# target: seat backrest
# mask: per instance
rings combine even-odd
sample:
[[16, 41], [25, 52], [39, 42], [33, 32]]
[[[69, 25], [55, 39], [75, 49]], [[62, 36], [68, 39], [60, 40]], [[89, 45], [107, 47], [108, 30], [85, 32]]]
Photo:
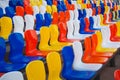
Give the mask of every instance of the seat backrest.
[[116, 24], [112, 24], [111, 26], [110, 24], [110, 30], [111, 34], [110, 38], [115, 37], [117, 33], [117, 28]]
[[28, 14], [33, 15], [33, 9], [31, 5], [26, 5], [28, 6], [25, 6], [24, 10], [25, 8], [25, 14]]
[[82, 59], [83, 51], [81, 42], [75, 41], [77, 42], [73, 42], [73, 46], [74, 56], [73, 66], [78, 65], [80, 65], [81, 59]]
[[39, 79], [43, 80], [46, 80], [46, 76], [44, 64], [42, 61], [38, 60], [33, 60], [35, 61], [31, 61], [27, 66], [25, 70], [26, 70], [27, 79], [30, 80], [41, 80]]
[[49, 5], [47, 5], [46, 8], [46, 12], [50, 14], [52, 14], [52, 7]]
[[40, 7], [36, 6], [31, 7], [33, 8], [33, 11], [34, 19], [36, 19], [36, 14], [39, 14], [40, 10], [39, 12], [39, 8]]
[[[21, 33], [13, 33], [9, 36], [10, 50], [10, 56], [13, 56], [18, 54], [18, 55], [22, 55], [24, 47], [24, 39]], [[18, 45], [19, 43], [19, 47]], [[21, 54], [19, 54], [19, 53], [20, 53]]]
[[61, 67], [62, 67], [61, 60], [60, 56], [58, 52], [51, 52], [47, 55], [46, 62], [47, 60], [48, 72], [49, 70], [48, 80], [54, 80], [52, 79], [57, 80], [62, 80], [60, 79]]
[[[46, 11], [46, 7], [42, 5], [40, 7], [40, 13], [44, 16], [44, 15]], [[44, 17], [42, 18], [44, 19]]]
[[14, 71], [6, 73], [0, 77], [0, 80], [24, 80], [22, 73], [19, 71]]
[[24, 8], [21, 6], [16, 6], [16, 15], [18, 16], [22, 16], [23, 18], [24, 14]]
[[58, 13], [56, 12], [53, 13], [52, 24], [58, 24]]
[[44, 14], [45, 21], [44, 26], [49, 26], [50, 25], [52, 21], [51, 14], [47, 13]]
[[57, 10], [57, 6], [56, 5], [52, 5], [52, 13], [59, 11]]
[[3, 14], [3, 10], [4, 9], [0, 8], [0, 18], [3, 17], [4, 13]]
[[117, 27], [117, 36], [120, 36], [120, 26], [119, 28], [120, 22], [118, 22], [116, 23]]
[[118, 69], [114, 71], [114, 80], [120, 80], [120, 70]]
[[97, 36], [98, 35], [94, 34], [91, 36], [92, 44], [92, 50], [96, 50], [96, 49], [98, 42]]
[[68, 46], [67, 46], [63, 48], [62, 51], [63, 65], [62, 73], [66, 72], [67, 70], [67, 72], [72, 70], [72, 67], [74, 58], [74, 54], [72, 53], [74, 53], [72, 47]]
[[37, 39], [37, 34], [35, 30], [27, 30], [26, 32], [25, 30], [24, 36], [25, 34], [26, 47], [26, 52], [30, 51], [28, 50], [33, 50], [37, 48], [38, 38]]
[[69, 10], [66, 10], [65, 13], [65, 22], [69, 21], [70, 19], [70, 14]]
[[0, 62], [3, 62], [4, 60], [5, 55], [6, 51], [6, 46], [5, 41], [1, 36], [0, 39]]
[[0, 26], [1, 24], [0, 29], [0, 36], [4, 38], [4, 39], [8, 39], [8, 37], [12, 31], [13, 26], [12, 25], [12, 19], [9, 17], [3, 17], [1, 18], [0, 19]]
[[15, 11], [14, 11], [13, 7], [6, 7], [5, 9], [6, 13], [6, 17], [7, 16], [11, 18], [15, 15]]

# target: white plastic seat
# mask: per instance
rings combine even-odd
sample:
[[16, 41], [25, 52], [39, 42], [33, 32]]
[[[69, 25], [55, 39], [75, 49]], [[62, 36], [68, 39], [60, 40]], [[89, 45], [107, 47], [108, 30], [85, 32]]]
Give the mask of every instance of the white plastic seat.
[[120, 46], [120, 42], [114, 42], [110, 41], [110, 35], [111, 35], [109, 27], [103, 27], [102, 29], [101, 27], [102, 38], [103, 38], [102, 42], [102, 46], [106, 48], [119, 48]]
[[25, 31], [31, 29], [33, 30], [34, 28], [34, 19], [33, 15], [26, 14], [25, 16], [25, 20], [26, 24]]
[[40, 10], [39, 12], [39, 7], [37, 6], [33, 6], [33, 10], [34, 14], [33, 12], [34, 18], [35, 20], [36, 18], [36, 14], [39, 14]]
[[4, 14], [7, 14], [5, 12], [5, 8], [9, 6], [9, 0], [0, 0], [0, 6], [3, 10]]
[[102, 66], [102, 64], [96, 64], [92, 63], [94, 64], [90, 63], [83, 63], [82, 60], [83, 53], [82, 46], [81, 42], [76, 41], [76, 42], [73, 43], [73, 47], [74, 55], [75, 56], [74, 59], [73, 63], [73, 67], [75, 70], [86, 71], [95, 71], [99, 70]]
[[23, 77], [22, 73], [19, 71], [14, 71], [6, 73], [0, 77], [0, 80], [24, 80]]
[[44, 20], [44, 15], [46, 12], [46, 7], [42, 5], [40, 7], [40, 12], [42, 15]]
[[13, 32], [21, 33], [24, 37], [24, 30], [23, 32], [24, 26], [24, 21], [22, 16], [14, 16], [13, 19], [14, 24], [14, 28]]
[[42, 0], [42, 5], [47, 6], [47, 2], [44, 0]]

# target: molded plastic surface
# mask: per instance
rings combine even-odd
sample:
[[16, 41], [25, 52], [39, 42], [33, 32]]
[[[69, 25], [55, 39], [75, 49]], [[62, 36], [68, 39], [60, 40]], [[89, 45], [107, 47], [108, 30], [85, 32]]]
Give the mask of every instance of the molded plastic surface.
[[23, 18], [24, 14], [24, 8], [21, 6], [16, 6], [16, 15], [18, 16], [22, 16]]
[[120, 80], [120, 70], [118, 69], [114, 71], [114, 80]]
[[6, 13], [6, 17], [7, 16], [11, 18], [15, 15], [15, 11], [14, 11], [13, 7], [6, 7], [5, 9]]
[[27, 65], [26, 69], [26, 73], [27, 77], [28, 80], [41, 80], [39, 79], [43, 80], [46, 80], [46, 76], [44, 64], [43, 62], [39, 60], [36, 60], [31, 62]]
[[58, 52], [51, 52], [47, 55], [46, 62], [47, 60], [48, 72], [49, 70], [48, 80], [63, 80], [60, 78], [61, 68], [62, 70], [62, 65], [60, 55]]
[[6, 73], [0, 77], [0, 80], [24, 80], [22, 73], [19, 71], [14, 71]]

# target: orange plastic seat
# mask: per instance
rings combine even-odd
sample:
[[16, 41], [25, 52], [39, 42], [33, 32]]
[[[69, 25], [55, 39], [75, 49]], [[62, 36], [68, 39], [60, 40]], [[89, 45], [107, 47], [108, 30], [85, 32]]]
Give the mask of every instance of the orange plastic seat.
[[110, 40], [116, 42], [120, 41], [120, 36], [117, 36], [117, 28], [116, 24], [112, 24], [114, 25], [110, 25], [110, 31], [111, 33]]
[[91, 46], [91, 41], [89, 37], [87, 37], [84, 41], [85, 50], [84, 53], [82, 60], [83, 62], [88, 63], [99, 63], [103, 64], [107, 62], [108, 60], [109, 59], [105, 57], [101, 57], [93, 56], [91, 55], [92, 51]]
[[98, 35], [94, 34], [91, 36], [92, 44], [92, 55], [95, 56], [108, 57], [110, 57], [114, 54], [111, 52], [100, 52], [96, 51], [96, 46], [97, 48], [98, 42], [97, 36]]
[[21, 6], [16, 6], [16, 15], [18, 16], [22, 16], [23, 18], [24, 14], [24, 8]]
[[25, 39], [26, 43], [25, 52], [27, 56], [38, 56], [47, 57], [45, 56], [49, 53], [48, 52], [44, 52], [37, 49], [38, 40], [36, 31], [34, 30], [27, 30], [26, 32], [25, 30], [24, 36], [25, 34]]
[[118, 69], [114, 71], [114, 80], [120, 80], [120, 69]]
[[28, 5], [30, 6], [25, 6], [25, 13], [28, 14], [33, 15], [33, 10], [32, 6]]
[[55, 12], [53, 14], [52, 24], [58, 24], [58, 14], [59, 13]]

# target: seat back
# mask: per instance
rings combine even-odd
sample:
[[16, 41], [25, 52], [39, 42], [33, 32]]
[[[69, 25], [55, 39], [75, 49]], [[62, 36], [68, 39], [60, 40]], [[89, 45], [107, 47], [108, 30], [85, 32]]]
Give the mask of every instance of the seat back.
[[58, 52], [52, 52], [48, 54], [46, 59], [49, 73], [48, 78], [48, 80], [54, 80], [52, 79], [57, 80], [62, 80], [60, 79], [61, 67], [62, 67], [61, 60], [60, 56]]
[[3, 17], [4, 13], [3, 14], [3, 10], [4, 9], [0, 8], [0, 18]]
[[114, 38], [117, 34], [117, 28], [116, 24], [112, 24], [111, 26], [110, 24], [110, 32], [111, 34], [110, 39]]
[[[18, 56], [16, 57], [23, 55], [24, 43], [24, 39], [22, 35], [23, 34], [17, 33], [12, 33], [9, 37], [10, 48], [10, 52], [9, 56], [11, 57], [15, 56], [14, 57]], [[19, 46], [18, 47], [18, 45], [19, 45]]]
[[96, 52], [96, 48], [98, 43], [97, 35], [95, 34], [94, 33], [91, 37], [92, 43], [92, 50], [94, 51], [95, 50]]
[[25, 14], [33, 15], [33, 9], [31, 5], [26, 5], [28, 6], [25, 6], [24, 10], [25, 8]]
[[13, 32], [21, 33], [24, 37], [24, 30], [23, 32], [24, 28], [24, 21], [22, 16], [14, 16], [13, 18], [14, 28]]
[[4, 62], [5, 55], [6, 51], [6, 46], [5, 41], [1, 36], [0, 39], [0, 63], [3, 62]]
[[[62, 51], [63, 65], [62, 74], [64, 74], [64, 72], [68, 72], [68, 73], [72, 71], [72, 67], [74, 58], [73, 50], [72, 47], [68, 46], [67, 46], [63, 48]], [[69, 56], [68, 57], [68, 55], [69, 55]]]
[[49, 26], [51, 24], [52, 20], [51, 15], [49, 13], [45, 13], [44, 15], [45, 21], [44, 26]]
[[24, 8], [21, 6], [16, 6], [16, 15], [18, 16], [22, 16], [23, 18], [24, 14]]
[[119, 28], [120, 22], [118, 22], [116, 23], [117, 27], [117, 36], [120, 36], [120, 26]]
[[52, 7], [49, 5], [47, 5], [46, 8], [46, 12], [50, 14], [52, 14]]
[[31, 30], [29, 29], [33, 30], [34, 28], [34, 23], [35, 25], [34, 20], [34, 19], [33, 15], [29, 14], [31, 15], [27, 14], [23, 17], [25, 17], [26, 27], [25, 28], [25, 32], [27, 30]]
[[25, 50], [27, 54], [29, 51], [37, 49], [37, 45], [38, 41], [37, 35], [35, 31], [36, 30], [27, 30], [27, 32], [26, 30], [24, 34], [25, 36], [26, 46]]
[[56, 12], [53, 13], [52, 24], [58, 24], [58, 13]]
[[14, 71], [6, 73], [0, 77], [0, 80], [24, 80], [22, 73], [19, 71]]
[[6, 13], [6, 17], [7, 16], [11, 18], [15, 15], [15, 11], [14, 11], [13, 7], [6, 7], [5, 9]]
[[114, 71], [114, 80], [119, 80], [120, 78], [120, 70], [118, 69]]
[[8, 17], [4, 17], [0, 18], [0, 37], [3, 37], [4, 39], [8, 39], [8, 37], [12, 31], [13, 26], [12, 25], [12, 19]]
[[36, 19], [36, 15], [39, 14], [40, 10], [39, 12], [39, 7], [37, 6], [33, 6], [32, 9], [33, 7], [33, 11], [34, 19]]
[[27, 66], [25, 70], [26, 71], [27, 79], [30, 80], [41, 80], [39, 79], [43, 80], [46, 80], [46, 76], [44, 64], [42, 61], [38, 60], [33, 60], [35, 61], [31, 61]]
[[53, 13], [58, 11], [56, 6], [54, 5], [52, 5], [52, 13]]

